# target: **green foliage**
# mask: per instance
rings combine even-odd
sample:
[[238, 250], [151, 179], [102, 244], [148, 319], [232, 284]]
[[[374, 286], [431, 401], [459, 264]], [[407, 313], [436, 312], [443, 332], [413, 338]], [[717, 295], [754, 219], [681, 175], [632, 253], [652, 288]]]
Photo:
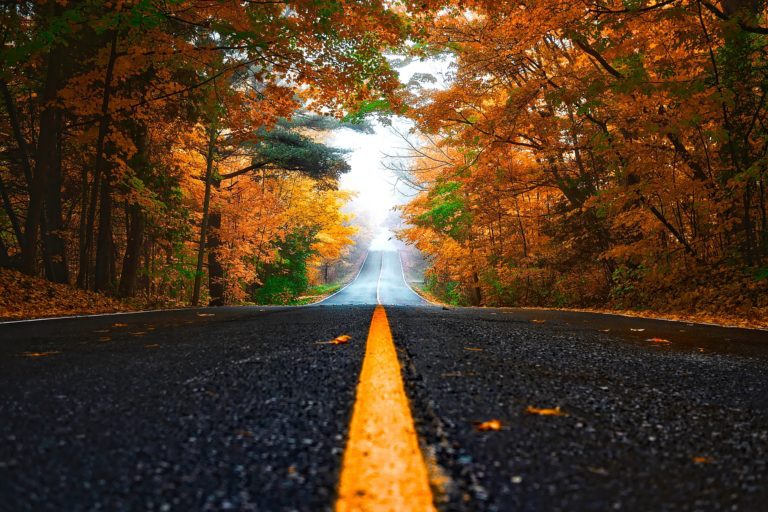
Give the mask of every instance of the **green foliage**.
[[272, 167], [287, 170], [295, 170], [316, 179], [338, 179], [340, 175], [349, 171], [350, 167], [344, 159], [346, 151], [315, 142], [310, 138], [295, 132], [280, 128], [269, 130], [262, 130], [260, 141], [252, 148], [255, 152], [254, 161], [262, 163], [267, 167]]
[[445, 303], [457, 306], [467, 305], [468, 303], [462, 291], [462, 285], [460, 282], [451, 280], [444, 280], [433, 274], [427, 274], [425, 277], [424, 288], [430, 293], [439, 298]]
[[621, 265], [615, 269], [612, 275], [612, 287], [610, 293], [610, 298], [618, 305], [623, 307], [634, 308], [644, 303], [641, 291], [639, 285], [643, 280], [649, 271], [642, 265], [635, 267], [630, 267], [625, 265]]
[[297, 230], [286, 236], [284, 240], [280, 240], [274, 243], [278, 253], [274, 262], [263, 266], [259, 273], [262, 284], [253, 294], [254, 302], [261, 304], [290, 304], [300, 295], [307, 291], [309, 283], [307, 261], [314, 253], [311, 247], [315, 237], [313, 230]]
[[365, 122], [366, 117], [375, 114], [379, 116], [393, 113], [392, 107], [389, 101], [385, 99], [378, 99], [364, 102], [360, 104], [357, 110], [346, 115], [343, 119], [344, 122], [352, 124], [361, 124]]
[[463, 239], [471, 223], [471, 215], [466, 206], [466, 202], [460, 194], [461, 185], [457, 182], [444, 182], [436, 185], [429, 193], [429, 200], [430, 209], [418, 217], [417, 222], [431, 227], [446, 234], [457, 241]]

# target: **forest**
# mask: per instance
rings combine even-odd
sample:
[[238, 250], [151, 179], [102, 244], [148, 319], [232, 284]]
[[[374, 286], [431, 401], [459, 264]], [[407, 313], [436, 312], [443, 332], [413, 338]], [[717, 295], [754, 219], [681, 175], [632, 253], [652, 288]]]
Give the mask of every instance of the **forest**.
[[[407, 226], [398, 234], [427, 257], [426, 291], [444, 302], [463, 305], [500, 305], [708, 311], [747, 317], [768, 317], [768, 224], [766, 180], [768, 173], [768, 4], [763, 0], [544, 0], [505, 2], [481, 0], [289, 0], [38, 0], [1, 3], [2, 44], [0, 80], [0, 267], [116, 297], [191, 304], [286, 303], [298, 298], [313, 283], [328, 282], [328, 269], [349, 260], [357, 227], [343, 207], [350, 195], [338, 188], [339, 177], [349, 169], [344, 152], [325, 143], [329, 133], [342, 127], [365, 131], [370, 116], [403, 116], [411, 121], [409, 158], [397, 171], [415, 195], [400, 211]], [[402, 85], [393, 64], [393, 55], [450, 62], [447, 88]]]
[[146, 301], [217, 305], [244, 301], [289, 302], [306, 290], [308, 283], [348, 254], [356, 228], [342, 208], [349, 196], [337, 188], [338, 177], [349, 169], [342, 152], [323, 143], [324, 134], [343, 126], [365, 131], [365, 123], [346, 124], [339, 120], [357, 106], [392, 93], [398, 83], [381, 50], [398, 44], [404, 35], [401, 19], [379, 3], [297, 2], [43, 0], [2, 3], [2, 50], [0, 150], [2, 213], [0, 220], [0, 265], [49, 280], [122, 298], [141, 297]]
[[544, 0], [532, 2], [460, 2], [446, 8], [425, 35], [424, 51], [448, 53], [456, 62], [449, 88], [415, 96], [409, 114], [421, 132], [419, 143], [412, 143], [413, 164], [400, 173], [420, 193], [402, 212], [410, 225], [403, 236], [430, 257], [427, 286], [440, 299], [456, 304], [618, 308], [703, 312], [768, 319], [768, 218], [766, 212], [768, 165], [768, 26], [765, 1], [642, 0], [561, 2]]

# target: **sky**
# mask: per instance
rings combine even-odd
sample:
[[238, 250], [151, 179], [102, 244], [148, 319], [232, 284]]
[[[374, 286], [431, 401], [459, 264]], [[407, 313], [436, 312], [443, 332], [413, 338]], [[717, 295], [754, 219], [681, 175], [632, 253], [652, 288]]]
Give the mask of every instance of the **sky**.
[[[414, 194], [401, 184], [396, 191], [396, 177], [384, 166], [387, 155], [401, 155], [405, 153], [406, 144], [398, 133], [407, 133], [412, 126], [411, 122], [403, 118], [394, 117], [391, 126], [386, 126], [374, 120], [371, 121], [374, 129], [374, 134], [367, 134], [345, 129], [336, 131], [328, 142], [333, 146], [349, 150], [347, 160], [351, 167], [351, 171], [342, 176], [340, 184], [341, 189], [355, 192], [356, 196], [349, 205], [349, 210], [372, 220], [375, 228], [383, 225], [395, 205], [407, 202], [408, 197], [405, 193]], [[415, 73], [431, 74], [436, 79], [436, 83], [424, 83], [425, 88], [445, 88], [449, 64], [444, 60], [431, 59], [423, 61], [416, 60], [398, 69], [401, 82], [408, 83]]]

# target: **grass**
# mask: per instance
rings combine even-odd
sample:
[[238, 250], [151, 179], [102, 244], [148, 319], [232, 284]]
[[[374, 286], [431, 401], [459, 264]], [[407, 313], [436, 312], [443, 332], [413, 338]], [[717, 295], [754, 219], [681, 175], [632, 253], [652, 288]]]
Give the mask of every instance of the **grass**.
[[304, 295], [298, 297], [289, 303], [291, 305], [302, 305], [314, 303], [321, 299], [338, 291], [343, 285], [339, 283], [333, 283], [331, 284], [321, 284], [308, 288]]

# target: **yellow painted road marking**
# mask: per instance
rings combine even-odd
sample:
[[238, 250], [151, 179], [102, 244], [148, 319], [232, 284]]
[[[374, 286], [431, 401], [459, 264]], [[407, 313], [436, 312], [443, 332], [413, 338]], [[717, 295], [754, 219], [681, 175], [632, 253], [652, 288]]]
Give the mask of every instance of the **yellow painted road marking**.
[[344, 455], [338, 499], [336, 505], [336, 512], [369, 511], [435, 511], [427, 466], [420, 450], [408, 401], [404, 389], [398, 360], [384, 307], [379, 304], [374, 311], [366, 347], [366, 352], [360, 377], [347, 446]]

